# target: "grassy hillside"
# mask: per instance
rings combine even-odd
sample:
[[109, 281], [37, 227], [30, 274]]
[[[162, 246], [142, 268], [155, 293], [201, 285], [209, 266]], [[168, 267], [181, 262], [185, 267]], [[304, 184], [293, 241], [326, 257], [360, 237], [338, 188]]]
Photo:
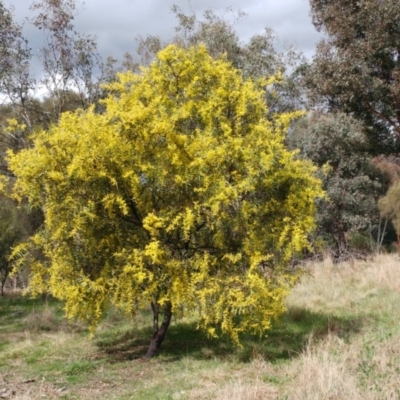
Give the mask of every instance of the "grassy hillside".
[[400, 372], [400, 258], [396, 255], [385, 255], [366, 262], [357, 261], [334, 265], [329, 260], [309, 266], [310, 274], [305, 275], [288, 300], [288, 313], [266, 339], [247, 337], [241, 350], [222, 340], [210, 340], [195, 329], [195, 324], [188, 321], [173, 323], [163, 346], [162, 354], [149, 362], [140, 361], [150, 339], [149, 316], [143, 315], [129, 322], [117, 313], [110, 314], [100, 327], [92, 340], [83, 326], [63, 320], [60, 304], [52, 300], [32, 299], [11, 295], [0, 299], [0, 398], [21, 399], [59, 398], [64, 399], [230, 399], [286, 399], [291, 400], [338, 399], [400, 399], [398, 380]]

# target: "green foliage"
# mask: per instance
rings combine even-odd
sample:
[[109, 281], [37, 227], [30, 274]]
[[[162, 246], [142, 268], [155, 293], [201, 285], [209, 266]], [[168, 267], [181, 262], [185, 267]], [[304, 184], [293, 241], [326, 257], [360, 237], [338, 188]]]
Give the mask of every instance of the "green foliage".
[[0, 201], [0, 291], [2, 296], [4, 293], [4, 287], [12, 268], [11, 262], [9, 260], [13, 246], [16, 245], [18, 240], [21, 239], [21, 234], [18, 229], [17, 222], [17, 211], [15, 206], [7, 199], [1, 196]]
[[382, 153], [389, 154], [398, 153], [400, 149], [400, 104], [398, 100], [400, 92], [400, 66], [399, 62], [400, 36], [399, 22], [400, 18], [400, 2], [391, 0], [338, 0], [334, 1], [318, 0], [311, 0], [311, 11], [314, 23], [326, 36], [319, 44], [308, 76], [309, 84], [315, 98], [324, 103], [331, 109], [345, 112], [364, 122], [370, 143], [369, 151], [378, 155]]
[[[45, 216], [44, 227], [30, 240], [30, 245], [39, 248], [47, 258], [47, 262], [31, 261], [32, 276], [30, 286], [33, 293], [49, 290], [55, 296], [65, 301], [68, 316], [88, 320], [93, 328], [111, 303], [131, 313], [147, 306], [151, 302], [160, 306], [170, 303], [175, 315], [199, 313], [199, 325], [213, 335], [217, 326], [237, 342], [242, 331], [263, 334], [285, 309], [284, 300], [299, 273], [288, 266], [289, 259], [308, 245], [307, 235], [314, 227], [315, 198], [322, 195], [319, 181], [314, 175], [315, 168], [309, 162], [298, 159], [284, 147], [284, 135], [291, 122], [300, 113], [276, 114], [274, 122], [267, 121], [262, 86], [274, 82], [243, 80], [240, 73], [224, 60], [213, 60], [202, 46], [184, 50], [172, 45], [159, 53], [156, 60], [140, 74], [120, 74], [118, 81], [108, 86], [112, 94], [104, 101], [105, 113], [97, 114], [92, 110], [64, 114], [58, 126], [34, 135], [34, 147], [9, 156], [10, 168], [17, 178], [14, 188], [14, 196], [42, 209]], [[25, 245], [17, 248], [14, 254], [24, 254]]]
[[346, 250], [354, 244], [353, 237], [355, 233], [369, 236], [377, 233], [379, 221], [379, 212], [377, 208], [377, 199], [386, 191], [386, 184], [381, 173], [371, 164], [371, 157], [368, 153], [367, 139], [360, 124], [352, 118], [342, 113], [331, 114], [321, 113], [313, 113], [308, 117], [298, 122], [288, 137], [290, 147], [299, 148], [303, 156], [313, 161], [321, 170], [321, 175], [327, 195], [324, 199], [319, 200], [317, 217], [318, 234], [334, 244], [336, 249], [340, 252]]

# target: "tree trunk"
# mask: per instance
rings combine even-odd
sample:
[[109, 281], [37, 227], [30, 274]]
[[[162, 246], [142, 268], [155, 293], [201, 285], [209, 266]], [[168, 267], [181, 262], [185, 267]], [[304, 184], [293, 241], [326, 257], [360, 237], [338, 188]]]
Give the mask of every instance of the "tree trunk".
[[170, 302], [167, 302], [164, 309], [164, 316], [163, 321], [160, 327], [158, 323], [159, 307], [157, 303], [152, 302], [151, 305], [153, 313], [153, 334], [150, 345], [144, 359], [149, 359], [153, 357], [158, 354], [160, 348], [165, 336], [171, 320], [172, 316], [172, 306]]

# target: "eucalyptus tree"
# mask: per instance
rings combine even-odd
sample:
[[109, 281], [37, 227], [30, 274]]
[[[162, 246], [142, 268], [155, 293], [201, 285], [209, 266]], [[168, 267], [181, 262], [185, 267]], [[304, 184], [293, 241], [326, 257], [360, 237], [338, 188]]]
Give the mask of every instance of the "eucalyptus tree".
[[325, 38], [318, 44], [315, 56], [308, 76], [311, 92], [316, 100], [325, 104], [330, 110], [345, 112], [362, 121], [369, 140], [370, 152], [376, 154], [400, 153], [400, 2], [391, 0], [310, 0], [313, 22], [317, 29], [325, 33]]

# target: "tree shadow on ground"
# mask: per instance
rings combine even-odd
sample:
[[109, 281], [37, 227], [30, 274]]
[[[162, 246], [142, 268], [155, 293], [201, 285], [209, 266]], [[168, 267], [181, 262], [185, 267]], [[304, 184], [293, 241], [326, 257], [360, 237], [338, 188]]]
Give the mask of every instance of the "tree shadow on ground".
[[[297, 356], [306, 348], [310, 340], [314, 342], [321, 340], [329, 334], [334, 334], [345, 339], [349, 338], [353, 334], [359, 332], [364, 322], [364, 318], [348, 318], [334, 317], [320, 313], [315, 313], [305, 309], [293, 308], [284, 315], [279, 324], [269, 331], [267, 337], [260, 338], [249, 335], [241, 337], [243, 348], [238, 347], [228, 339], [222, 337], [217, 339], [209, 338], [201, 331], [197, 330], [195, 323], [175, 323], [170, 326], [160, 352], [160, 358], [165, 362], [176, 361], [186, 356], [198, 359], [207, 359], [236, 360], [242, 362], [248, 362], [255, 358], [260, 357], [273, 362], [283, 361]], [[151, 340], [151, 328], [142, 328], [123, 332], [105, 337], [99, 337], [96, 343], [101, 353], [109, 358], [111, 362], [118, 362], [142, 358], [146, 352]]]

